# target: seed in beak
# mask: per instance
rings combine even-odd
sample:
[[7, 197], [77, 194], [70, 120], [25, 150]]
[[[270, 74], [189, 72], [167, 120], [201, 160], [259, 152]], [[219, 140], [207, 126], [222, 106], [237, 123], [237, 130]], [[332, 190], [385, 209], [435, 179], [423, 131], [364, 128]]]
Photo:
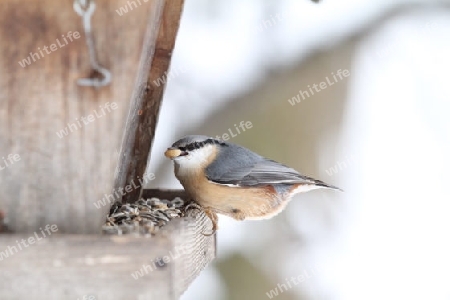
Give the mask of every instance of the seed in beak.
[[181, 155], [182, 153], [182, 151], [176, 148], [170, 148], [166, 150], [164, 154], [167, 157], [171, 159], [175, 157], [177, 157]]

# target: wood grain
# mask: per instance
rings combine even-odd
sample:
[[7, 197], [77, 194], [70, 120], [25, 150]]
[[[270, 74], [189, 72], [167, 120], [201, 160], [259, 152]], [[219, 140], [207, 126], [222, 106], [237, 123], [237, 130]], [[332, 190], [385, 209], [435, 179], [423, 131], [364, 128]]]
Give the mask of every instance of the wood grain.
[[[81, 19], [73, 10], [73, 1], [42, 0], [36, 1], [5, 0], [0, 3], [0, 67], [2, 71], [0, 78], [0, 161], [9, 154], [20, 154], [20, 160], [0, 171], [0, 207], [10, 228], [15, 232], [32, 232], [47, 224], [57, 224], [63, 233], [98, 233], [110, 205], [97, 209], [94, 203], [113, 190], [114, 178], [120, 144], [129, 107], [129, 101], [134, 85], [145, 34], [149, 35], [146, 24], [151, 23], [156, 40], [164, 0], [150, 0], [120, 16], [115, 10], [127, 4], [127, 0], [96, 0], [97, 7], [92, 20], [92, 29], [100, 64], [112, 71], [112, 85], [98, 89], [77, 86], [76, 79], [90, 75], [89, 59]], [[59, 39], [62, 43], [62, 35], [66, 36], [69, 31], [80, 33], [80, 37], [22, 68], [18, 62], [45, 46], [49, 47]], [[110, 111], [61, 138], [56, 133], [80, 119], [94, 113], [101, 114], [101, 109], [108, 103], [117, 102], [117, 109]], [[154, 53], [147, 49], [146, 56]]]
[[[142, 178], [147, 167], [147, 163], [150, 158], [150, 152], [155, 133], [160, 108], [165, 87], [165, 83], [161, 84], [154, 83], [168, 71], [175, 42], [176, 35], [178, 31], [184, 0], [172, 0], [165, 5], [162, 13], [161, 22], [157, 39], [155, 41], [152, 34], [148, 34], [144, 47], [143, 54], [140, 65], [142, 66], [139, 72], [131, 102], [130, 109], [122, 142], [119, 167], [115, 182], [115, 190], [118, 190], [137, 181]], [[142, 185], [141, 188], [137, 189], [125, 194], [119, 201], [126, 202], [134, 202], [139, 199], [142, 191]], [[150, 22], [148, 31], [154, 31], [154, 24]]]

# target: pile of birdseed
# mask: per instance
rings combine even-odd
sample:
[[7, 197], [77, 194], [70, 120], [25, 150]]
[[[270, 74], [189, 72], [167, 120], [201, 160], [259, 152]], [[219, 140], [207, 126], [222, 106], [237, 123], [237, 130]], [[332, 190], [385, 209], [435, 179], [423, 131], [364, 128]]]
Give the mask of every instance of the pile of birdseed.
[[147, 235], [154, 235], [165, 225], [172, 219], [182, 217], [184, 214], [183, 210], [184, 202], [181, 198], [177, 197], [172, 200], [160, 199], [156, 198], [144, 199], [142, 198], [135, 203], [131, 204], [120, 204], [112, 209], [106, 220], [106, 224], [102, 226], [103, 233], [120, 235], [124, 234]]

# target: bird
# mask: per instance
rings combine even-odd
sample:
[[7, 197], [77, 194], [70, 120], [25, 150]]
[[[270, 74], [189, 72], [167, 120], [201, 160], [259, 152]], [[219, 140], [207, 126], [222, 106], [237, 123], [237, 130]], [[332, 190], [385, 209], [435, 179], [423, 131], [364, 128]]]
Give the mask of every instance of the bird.
[[343, 191], [337, 187], [324, 182], [301, 174], [292, 168], [264, 157], [242, 146], [222, 140], [202, 135], [189, 135], [180, 139], [165, 151], [165, 156], [173, 161], [175, 177], [179, 180], [189, 197], [193, 200], [193, 204], [199, 206], [211, 220], [213, 225], [212, 234], [218, 229], [218, 214], [225, 215], [237, 220], [251, 220], [268, 219], [280, 213], [295, 194], [323, 188]]

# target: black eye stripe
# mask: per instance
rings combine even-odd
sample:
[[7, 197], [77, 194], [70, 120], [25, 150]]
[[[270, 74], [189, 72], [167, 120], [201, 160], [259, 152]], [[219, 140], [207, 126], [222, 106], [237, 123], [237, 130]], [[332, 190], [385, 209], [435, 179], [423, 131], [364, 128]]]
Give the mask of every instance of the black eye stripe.
[[186, 148], [188, 151], [192, 151], [192, 150], [196, 149], [195, 145], [193, 144], [188, 144], [186, 147]]
[[211, 144], [216, 144], [224, 146], [229, 146], [225, 143], [214, 139], [207, 139], [207, 140], [200, 142], [193, 142], [184, 146], [185, 147], [177, 147], [182, 151], [192, 151], [203, 147], [204, 146]]

